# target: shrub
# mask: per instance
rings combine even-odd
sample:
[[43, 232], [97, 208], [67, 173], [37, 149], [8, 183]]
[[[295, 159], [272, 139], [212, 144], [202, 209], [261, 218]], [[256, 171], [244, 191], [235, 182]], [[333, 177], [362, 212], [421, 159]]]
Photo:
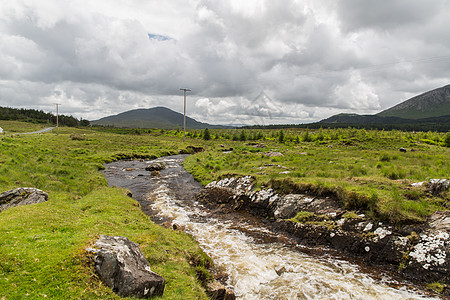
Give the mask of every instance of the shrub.
[[446, 147], [450, 147], [450, 132], [447, 132], [444, 137], [444, 146]]

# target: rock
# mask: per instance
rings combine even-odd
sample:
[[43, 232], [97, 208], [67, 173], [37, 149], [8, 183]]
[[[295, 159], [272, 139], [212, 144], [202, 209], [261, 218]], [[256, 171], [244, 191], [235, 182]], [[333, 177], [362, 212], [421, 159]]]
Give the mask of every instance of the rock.
[[187, 146], [186, 149], [190, 150], [194, 153], [204, 152], [204, 148], [202, 147], [191, 146]]
[[430, 179], [430, 180], [427, 185], [428, 191], [434, 195], [436, 196], [440, 196], [449, 189], [450, 185], [450, 180], [446, 179]]
[[207, 295], [211, 298], [209, 299], [220, 300], [232, 300], [236, 299], [234, 292], [228, 289], [222, 284], [217, 281], [214, 281], [207, 284]]
[[158, 171], [151, 171], [151, 176], [158, 177], [162, 176], [160, 175], [162, 174]]
[[282, 153], [278, 152], [267, 152], [263, 153], [263, 155], [271, 157], [276, 157], [285, 156]]
[[424, 277], [428, 282], [435, 281], [441, 281], [446, 284], [450, 284], [450, 211], [439, 211], [430, 216], [426, 227], [419, 235], [419, 240], [414, 246], [409, 254], [410, 261], [406, 270], [411, 277], [423, 279]]
[[0, 212], [9, 208], [22, 205], [26, 205], [39, 203], [44, 202], [48, 200], [48, 194], [41, 190], [34, 188], [30, 188], [23, 187], [7, 191], [0, 194]]
[[404, 148], [402, 147], [398, 149], [400, 150], [398, 151], [402, 152], [406, 152], [408, 151]]
[[252, 146], [255, 148], [264, 148], [267, 146], [263, 143], [260, 143]]
[[[320, 246], [330, 247], [348, 254], [370, 264], [375, 264], [398, 270], [408, 277], [424, 282], [441, 282], [446, 285], [450, 284], [450, 212], [446, 211], [433, 214], [425, 225], [407, 225], [396, 227], [369, 220], [365, 214], [360, 213], [353, 217], [345, 216], [346, 211], [341, 202], [331, 197], [313, 197], [307, 194], [290, 194], [282, 195], [269, 188], [263, 188], [258, 191], [253, 190], [254, 182], [250, 176], [238, 178], [227, 178], [210, 183], [198, 195], [198, 200], [215, 206], [233, 210], [244, 210], [259, 217], [267, 218], [270, 222], [272, 229], [291, 234], [297, 240], [302, 244], [315, 247]], [[308, 212], [313, 213], [307, 222], [295, 222], [291, 220], [298, 212]]]
[[208, 188], [218, 187], [231, 189], [235, 191], [235, 193], [250, 192], [253, 187], [253, 178], [250, 176], [244, 176], [246, 177], [232, 178], [226, 178], [219, 181], [214, 181], [205, 186]]
[[150, 162], [145, 168], [146, 171], [160, 171], [164, 169], [165, 169], [165, 164], [161, 162]]
[[126, 297], [149, 298], [155, 296], [162, 296], [165, 285], [165, 281], [163, 277], [151, 271], [150, 267], [147, 261], [137, 245], [125, 237], [116, 236], [114, 237], [101, 235], [99, 240], [95, 244], [95, 248], [89, 248], [85, 250], [94, 254], [95, 269], [103, 283], [110, 288], [121, 297]]

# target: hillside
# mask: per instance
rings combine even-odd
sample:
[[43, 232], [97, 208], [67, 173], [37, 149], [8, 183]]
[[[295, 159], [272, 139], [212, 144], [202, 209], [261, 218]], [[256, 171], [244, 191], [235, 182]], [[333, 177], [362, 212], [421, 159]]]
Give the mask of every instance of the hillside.
[[[56, 116], [50, 113], [47, 113], [41, 110], [19, 108], [3, 107], [0, 106], [0, 120], [20, 121], [34, 123], [39, 123], [56, 124], [57, 118]], [[89, 121], [81, 119], [79, 120], [72, 116], [68, 116], [59, 114], [59, 124], [72, 127], [77, 126], [89, 126]]]
[[[144, 109], [140, 109], [132, 110], [115, 115], [102, 118], [91, 122], [91, 124], [96, 125], [135, 128], [155, 128], [168, 129], [183, 128], [183, 115], [170, 109], [163, 107], [154, 107], [156, 108]], [[186, 116], [186, 127], [190, 129], [219, 128], [226, 128], [225, 126], [215, 125], [199, 122], [192, 118]]]
[[450, 85], [446, 85], [446, 86], [429, 91], [409, 99], [393, 107], [378, 113], [377, 116], [386, 117], [398, 117], [406, 119], [417, 119], [430, 118], [450, 115]]
[[311, 128], [325, 124], [329, 127], [346, 127], [350, 126], [359, 128], [380, 129], [389, 129], [409, 130], [428, 131], [428, 130], [444, 132], [450, 130], [450, 85], [449, 85], [421, 94], [405, 101], [393, 107], [374, 115], [343, 114], [339, 114], [332, 116], [317, 123], [309, 125]]

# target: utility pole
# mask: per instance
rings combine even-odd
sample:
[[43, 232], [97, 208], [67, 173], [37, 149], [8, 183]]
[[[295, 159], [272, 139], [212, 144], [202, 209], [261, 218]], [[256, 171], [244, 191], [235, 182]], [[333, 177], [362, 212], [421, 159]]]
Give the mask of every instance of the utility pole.
[[189, 89], [183, 88], [179, 89], [184, 91], [184, 113], [183, 130], [183, 143], [185, 142], [185, 138], [186, 122], [186, 92], [188, 91], [192, 91]]
[[57, 117], [56, 122], [57, 120], [57, 135], [59, 135], [59, 105], [61, 105], [56, 103], [56, 107]]

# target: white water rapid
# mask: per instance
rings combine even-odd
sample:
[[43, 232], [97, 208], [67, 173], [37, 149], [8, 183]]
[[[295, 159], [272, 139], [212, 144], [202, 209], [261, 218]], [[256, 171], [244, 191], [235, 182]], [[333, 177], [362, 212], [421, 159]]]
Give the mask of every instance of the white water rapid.
[[[229, 217], [223, 213], [210, 211], [192, 199], [193, 186], [195, 182], [180, 165], [184, 156], [175, 156], [156, 160], [165, 163], [167, 167], [159, 177], [152, 178], [143, 171], [146, 162], [117, 162], [108, 165], [105, 174], [110, 184], [129, 188], [134, 193], [138, 190], [142, 195], [142, 201], [157, 219], [170, 221], [192, 235], [200, 244], [203, 249], [212, 259], [216, 267], [229, 275], [227, 284], [235, 293], [238, 299], [430, 299], [430, 297], [379, 272], [376, 275], [365, 273], [360, 266], [326, 255], [319, 256], [306, 254], [299, 246], [264, 240], [260, 236], [270, 237], [275, 235], [260, 223], [254, 222], [245, 216], [237, 217]], [[111, 180], [112, 173], [118, 176], [125, 173], [130, 184], [123, 183], [126, 177], [122, 177], [122, 185], [118, 185], [119, 180], [115, 181]], [[147, 188], [138, 187], [134, 182], [139, 179]], [[123, 170], [127, 167], [136, 170], [134, 174]], [[189, 187], [185, 188], [186, 181], [189, 181]], [[148, 180], [154, 180], [150, 185]]]

